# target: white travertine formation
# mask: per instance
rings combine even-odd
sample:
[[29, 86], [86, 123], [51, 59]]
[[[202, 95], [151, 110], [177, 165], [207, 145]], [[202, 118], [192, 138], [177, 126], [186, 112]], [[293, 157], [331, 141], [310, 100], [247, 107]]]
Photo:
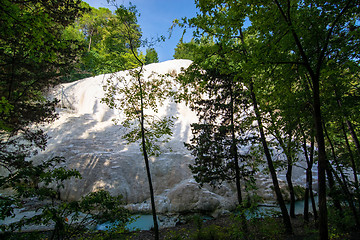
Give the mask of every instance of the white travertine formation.
[[[65, 200], [75, 200], [88, 193], [100, 189], [108, 190], [112, 194], [122, 194], [127, 202], [129, 208], [135, 211], [150, 211], [149, 191], [143, 157], [140, 151], [139, 143], [129, 144], [122, 138], [127, 129], [113, 123], [112, 118], [121, 117], [121, 113], [110, 109], [99, 100], [104, 96], [103, 87], [110, 74], [88, 78], [59, 86], [54, 91], [54, 96], [61, 100], [62, 108], [59, 108], [59, 119], [44, 128], [50, 137], [46, 151], [34, 157], [38, 160], [55, 156], [63, 156], [66, 160], [65, 165], [70, 168], [76, 168], [82, 175], [82, 179], [68, 181], [61, 193], [61, 198]], [[188, 166], [193, 161], [190, 152], [185, 148], [183, 143], [191, 139], [191, 131], [190, 124], [197, 121], [196, 114], [189, 109], [185, 104], [166, 101], [159, 109], [158, 116], [173, 116], [177, 117], [170, 142], [164, 148], [164, 153], [159, 157], [150, 159], [151, 171], [156, 198], [157, 209], [160, 213], [203, 212], [217, 214], [234, 208], [236, 204], [236, 194], [234, 186], [225, 183], [221, 188], [215, 188], [208, 187], [200, 188], [193, 178]], [[192, 62], [188, 60], [173, 60], [165, 62], [152, 64], [145, 66], [144, 77], [154, 72], [160, 74], [173, 73], [180, 73], [182, 68], [187, 68]], [[259, 194], [270, 200], [275, 200], [270, 187], [272, 185], [270, 176], [258, 176]], [[304, 170], [297, 167], [294, 171], [294, 181], [304, 186]], [[127, 71], [116, 73], [116, 75], [127, 77]], [[166, 150], [169, 145], [173, 151]], [[286, 179], [283, 173], [281, 179]]]

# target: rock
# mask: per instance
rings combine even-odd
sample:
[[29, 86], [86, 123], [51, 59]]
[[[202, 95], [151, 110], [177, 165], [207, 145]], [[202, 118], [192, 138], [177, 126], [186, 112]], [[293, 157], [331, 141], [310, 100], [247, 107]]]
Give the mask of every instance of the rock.
[[[66, 166], [80, 171], [83, 179], [73, 179], [66, 182], [60, 196], [64, 200], [76, 200], [93, 191], [104, 189], [115, 195], [122, 194], [130, 209], [134, 211], [150, 212], [149, 190], [143, 158], [138, 143], [127, 144], [122, 137], [128, 130], [120, 125], [114, 125], [112, 119], [123, 116], [118, 111], [110, 109], [100, 101], [104, 95], [103, 86], [111, 74], [106, 74], [60, 85], [54, 91], [52, 97], [56, 97], [61, 100], [59, 111], [59, 119], [53, 123], [44, 127], [49, 138], [47, 150], [32, 158], [35, 162], [55, 156], [63, 156], [66, 160]], [[162, 213], [207, 212], [215, 215], [225, 212], [234, 208], [236, 204], [236, 194], [234, 186], [229, 184], [224, 184], [219, 188], [212, 188], [208, 186], [201, 188], [194, 180], [188, 166], [194, 160], [189, 151], [185, 148], [183, 143], [189, 141], [192, 135], [190, 125], [192, 123], [197, 122], [197, 116], [184, 103], [175, 103], [170, 101], [164, 101], [157, 114], [159, 117], [166, 116], [172, 116], [177, 117], [170, 142], [162, 147], [163, 153], [160, 157], [150, 159], [150, 165], [156, 200], [157, 210]], [[192, 63], [188, 60], [174, 60], [145, 66], [144, 77], [149, 76], [153, 71], [159, 74], [178, 73]], [[271, 183], [268, 176], [262, 175], [258, 185], [264, 187], [259, 190], [265, 199], [273, 199], [274, 195], [270, 189]], [[114, 75], [127, 77], [127, 70]]]

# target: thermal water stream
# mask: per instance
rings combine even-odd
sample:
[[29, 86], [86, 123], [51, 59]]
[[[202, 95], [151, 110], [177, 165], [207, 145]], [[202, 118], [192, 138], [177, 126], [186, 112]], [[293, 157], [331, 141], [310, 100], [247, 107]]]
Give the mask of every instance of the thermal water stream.
[[[137, 219], [135, 221], [127, 225], [126, 228], [131, 231], [140, 230], [149, 230], [154, 226], [153, 223], [153, 219], [152, 215], [135, 215], [133, 216]], [[247, 218], [263, 216], [270, 215], [274, 213], [275, 212], [280, 212], [280, 208], [276, 206], [260, 206], [259, 205], [258, 210], [256, 215], [246, 214]], [[303, 214], [305, 200], [295, 201], [295, 214]], [[106, 230], [110, 227], [114, 226], [116, 224], [107, 222], [107, 223], [97, 225], [96, 229], [99, 230]], [[309, 201], [309, 211], [312, 211], [311, 202], [310, 198]], [[173, 225], [174, 227], [176, 223], [176, 219], [172, 219]], [[316, 206], [318, 203], [318, 199], [319, 198], [315, 197]], [[285, 205], [287, 206], [287, 207], [289, 211], [290, 205], [290, 204]], [[211, 218], [204, 216], [204, 219], [211, 219]], [[162, 226], [161, 222], [159, 223], [160, 227]], [[161, 217], [160, 215], [158, 219]]]

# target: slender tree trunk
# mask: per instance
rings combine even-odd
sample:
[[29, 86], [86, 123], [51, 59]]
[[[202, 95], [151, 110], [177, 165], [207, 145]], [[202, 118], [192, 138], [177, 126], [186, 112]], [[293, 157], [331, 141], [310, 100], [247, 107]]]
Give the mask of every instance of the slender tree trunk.
[[342, 129], [343, 133], [346, 144], [349, 154], [351, 162], [351, 166], [353, 171], [354, 178], [356, 191], [357, 190], [359, 193], [359, 182], [357, 176], [356, 164], [354, 158], [350, 145], [348, 139], [345, 129], [344, 123], [342, 122], [341, 121]]
[[360, 146], [359, 139], [358, 139], [355, 131], [353, 127], [351, 122], [348, 119], [346, 122], [351, 135], [356, 147], [357, 151], [360, 157]]
[[[146, 170], [148, 179], [150, 194], [151, 199], [151, 203], [153, 219], [154, 226], [155, 240], [159, 240], [159, 229], [158, 225], [156, 209], [154, 197], [154, 193], [151, 176], [149, 164], [149, 160], [147, 155], [147, 151], [146, 150], [143, 150], [145, 163], [146, 165]], [[142, 129], [142, 145], [143, 149], [145, 149], [145, 142], [144, 133]]]
[[302, 134], [303, 140], [303, 147], [305, 158], [307, 163], [306, 174], [306, 182], [305, 186], [304, 203], [304, 209], [303, 213], [304, 219], [306, 222], [309, 222], [309, 205], [310, 179], [311, 170], [309, 164], [310, 166], [310, 162], [307, 147], [306, 143], [306, 139], [305, 134], [304, 134], [300, 123], [300, 129]]
[[294, 160], [291, 147], [292, 133], [292, 129], [289, 130], [287, 134], [288, 136], [288, 141], [286, 147], [285, 145], [286, 150], [287, 160], [287, 171], [286, 175], [287, 183], [289, 188], [290, 200], [290, 217], [294, 218], [296, 217], [295, 212], [295, 193], [293, 184], [292, 179], [292, 172], [293, 168]]
[[281, 211], [283, 217], [283, 221], [285, 226], [286, 232], [290, 234], [294, 234], [293, 233], [292, 227], [289, 215], [282, 195], [280, 189], [277, 177], [275, 167], [274, 169], [272, 158], [267, 144], [266, 139], [264, 132], [261, 118], [255, 94], [253, 87], [253, 83], [250, 83], [250, 91], [254, 109], [256, 116], [256, 117], [258, 124], [260, 135], [261, 140], [265, 154], [270, 172], [272, 179], [274, 187], [274, 188], [277, 198]]
[[[337, 91], [335, 87], [334, 93], [335, 91], [335, 97], [336, 97], [339, 108], [342, 109], [343, 116], [348, 127], [349, 131], [351, 135], [359, 156], [360, 156], [360, 144], [355, 131], [351, 123], [348, 119], [347, 115], [348, 115], [342, 107], [341, 101]], [[359, 183], [357, 178], [357, 174], [356, 165], [353, 156], [350, 146], [345, 129], [345, 127], [343, 122], [342, 120], [341, 125], [342, 129], [348, 150], [350, 155], [352, 166], [353, 172], [354, 174], [355, 186], [357, 190], [358, 192], [359, 190]]]
[[[355, 161], [347, 136], [344, 124], [345, 123], [341, 122], [342, 124], [342, 129], [344, 136], [344, 137], [346, 144], [350, 157], [351, 161], [351, 165], [353, 172], [355, 184], [356, 193], [358, 193], [360, 192], [359, 187], [359, 182], [357, 177], [357, 173]], [[360, 208], [360, 199], [358, 199], [358, 205]], [[355, 197], [356, 199], [356, 196]]]
[[357, 226], [359, 226], [359, 221], [358, 216], [354, 203], [352, 194], [350, 192], [348, 187], [346, 178], [338, 162], [337, 155], [336, 157], [335, 149], [331, 140], [325, 127], [324, 125], [324, 127], [325, 133], [330, 145], [332, 154], [333, 155], [333, 159], [336, 165], [338, 171], [340, 172], [341, 178], [338, 176], [336, 171], [331, 167], [330, 163], [329, 162], [329, 167], [332, 172], [337, 180], [342, 189], [342, 190], [345, 195], [351, 210], [352, 210], [355, 220]]
[[[304, 131], [301, 124], [300, 119], [299, 122], [299, 126], [303, 141], [302, 140], [302, 145], [305, 157], [306, 163], [307, 163], [306, 174], [305, 192], [304, 195], [304, 212], [303, 210], [304, 221], [309, 222], [309, 201], [310, 191], [311, 177], [312, 172], [311, 169], [312, 165], [310, 165], [310, 160], [308, 151], [307, 147], [306, 138]], [[313, 137], [311, 143], [313, 144]]]
[[335, 182], [334, 177], [331, 170], [330, 169], [330, 163], [328, 163], [326, 167], [326, 174], [328, 181], [330, 190], [329, 197], [333, 198], [334, 206], [342, 216], [343, 212], [341, 204], [337, 196]]
[[295, 196], [294, 189], [292, 181], [292, 167], [293, 169], [291, 158], [290, 160], [288, 156], [287, 172], [286, 175], [287, 183], [289, 188], [290, 198], [290, 217], [294, 218], [296, 217], [295, 212]]
[[[335, 182], [332, 171], [330, 170], [330, 166], [331, 167], [329, 162], [327, 162], [326, 171], [327, 176], [329, 184], [330, 191], [329, 196], [333, 199], [335, 208], [337, 208], [342, 216], [343, 212], [341, 204], [338, 198], [338, 196]], [[324, 128], [325, 134], [327, 136], [328, 136], [327, 133], [326, 128]], [[328, 142], [331, 144], [331, 141]]]
[[274, 116], [273, 116], [272, 112], [269, 112], [271, 118], [271, 122], [274, 127], [275, 137], [278, 141], [286, 156], [287, 165], [287, 169], [286, 178], [289, 190], [290, 200], [290, 217], [295, 218], [295, 194], [292, 179], [293, 159], [291, 153], [291, 139], [292, 133], [291, 129], [287, 134], [288, 138], [288, 143], [286, 144], [284, 143], [283, 138], [278, 129], [276, 125], [276, 121]]
[[306, 172], [306, 185], [304, 197], [304, 208], [303, 215], [304, 221], [309, 222], [309, 198], [310, 192], [309, 187], [310, 181], [309, 176], [311, 173], [307, 167]]
[[89, 35], [89, 41], [88, 48], [88, 52], [90, 52], [91, 48], [92, 41], [92, 37], [93, 31], [91, 31]]
[[239, 157], [237, 148], [237, 144], [235, 132], [234, 109], [234, 99], [232, 86], [230, 86], [231, 110], [231, 127], [232, 141], [231, 150], [233, 158], [235, 170], [235, 178], [237, 191], [237, 195], [238, 203], [241, 208], [241, 216], [242, 230], [243, 230], [245, 234], [244, 235], [245, 239], [249, 239], [247, 237], [248, 233], [248, 229], [247, 224], [246, 217], [243, 211], [243, 204], [240, 178]]
[[327, 240], [328, 238], [327, 204], [326, 197], [326, 172], [327, 164], [325, 146], [324, 136], [322, 126], [322, 120], [320, 104], [319, 81], [319, 77], [312, 76], [313, 90], [313, 100], [314, 116], [316, 133], [316, 137], [318, 148], [318, 184], [319, 206], [319, 232], [320, 240]]
[[88, 48], [88, 52], [90, 52], [91, 48], [92, 40], [91, 36], [90, 36]]
[[241, 191], [240, 174], [240, 170], [238, 165], [239, 163], [237, 156], [234, 156], [235, 173], [235, 182], [236, 180], [237, 195], [238, 203], [241, 207], [242, 203], [242, 196]]
[[312, 170], [313, 164], [314, 144], [314, 138], [311, 139], [310, 153], [309, 154], [307, 150], [305, 134], [303, 133], [302, 132], [304, 140], [303, 143], [303, 147], [307, 164], [306, 175], [306, 186], [304, 198], [304, 219], [307, 223], [309, 220], [309, 198], [310, 198], [312, 206], [312, 208], [315, 220], [318, 218], [315, 199], [314, 196], [312, 186]]
[[310, 154], [309, 159], [310, 157], [310, 163], [309, 167], [310, 171], [309, 180], [309, 184], [310, 198], [312, 203], [312, 207], [314, 216], [314, 219], [317, 220], [318, 218], [318, 214], [315, 200], [312, 185], [313, 184], [312, 177], [312, 169], [314, 161], [314, 145], [315, 145], [314, 141], [314, 137], [312, 137], [311, 141]]
[[235, 178], [237, 190], [237, 195], [238, 203], [241, 207], [242, 203], [242, 199], [241, 188], [240, 178], [239, 159], [237, 147], [236, 135], [235, 134], [234, 115], [234, 103], [232, 86], [230, 86], [230, 101], [231, 107], [230, 111], [231, 117], [230, 119], [232, 140], [231, 149], [231, 153], [233, 157], [234, 164], [235, 170]]
[[[317, 209], [317, 205], [316, 205], [314, 193], [312, 189], [312, 185], [310, 185], [310, 190], [309, 188], [310, 193], [310, 197], [312, 205], [312, 206], [314, 217], [315, 222], [318, 218], [319, 218]], [[311, 183], [313, 181], [311, 180], [310, 180]], [[312, 179], [312, 177], [310, 178]]]
[[131, 23], [126, 17], [121, 20], [125, 26], [124, 34], [129, 43], [129, 48], [132, 54], [138, 63], [139, 65], [139, 71], [136, 72], [136, 76], [140, 94], [140, 117], [139, 117], [141, 132], [141, 143], [144, 159], [145, 164], [149, 187], [151, 204], [153, 220], [154, 226], [155, 240], [159, 240], [159, 228], [158, 224], [157, 217], [155, 202], [154, 192], [151, 175], [149, 161], [148, 153], [146, 145], [145, 127], [144, 102], [144, 92], [143, 85], [141, 79], [142, 72], [143, 70], [144, 64], [139, 58], [136, 52], [136, 46], [135, 48], [136, 42], [136, 37], [132, 35], [132, 28]]
[[154, 226], [155, 240], [159, 240], [159, 229], [157, 220], [156, 205], [155, 207], [154, 193], [150, 169], [148, 156], [146, 146], [145, 130], [144, 126], [144, 122], [145, 116], [144, 118], [143, 97], [143, 92], [141, 78], [141, 74], [143, 67], [143, 65], [141, 65], [140, 70], [138, 73], [138, 81], [140, 92], [140, 103], [141, 108], [140, 112], [141, 116], [140, 117], [141, 131], [142, 147], [143, 153], [146, 169], [148, 181], [149, 186], [151, 203], [153, 219]]

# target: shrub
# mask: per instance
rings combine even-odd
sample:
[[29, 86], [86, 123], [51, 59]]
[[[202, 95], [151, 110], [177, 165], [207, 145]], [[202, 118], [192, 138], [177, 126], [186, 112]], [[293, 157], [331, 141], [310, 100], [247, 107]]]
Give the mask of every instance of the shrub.
[[[73, 177], [79, 178], [81, 177], [78, 171], [61, 167], [56, 167], [65, 159], [61, 158], [54, 158], [37, 165], [30, 164], [27, 168], [21, 168], [17, 171], [5, 177], [0, 177], [0, 188], [12, 188], [15, 193], [11, 196], [1, 196], [0, 201], [0, 219], [3, 220], [8, 217], [15, 217], [15, 208], [23, 208], [27, 199], [37, 199], [44, 203], [36, 208], [37, 215], [30, 217], [24, 217], [17, 221], [8, 225], [3, 222], [0, 226], [0, 230], [8, 233], [3, 235], [11, 239], [14, 235], [10, 232], [19, 231], [25, 226], [30, 225], [37, 225], [54, 226], [51, 238], [63, 239], [68, 238], [80, 232], [89, 231], [88, 226], [94, 226], [99, 223], [109, 222], [116, 222], [116, 225], [109, 232], [121, 233], [126, 231], [125, 226], [130, 219], [130, 212], [123, 207], [122, 196], [111, 196], [108, 192], [103, 190], [91, 193], [83, 197], [80, 201], [66, 202], [58, 201], [60, 188], [64, 187], [63, 182]], [[28, 238], [34, 234], [28, 234]], [[16, 239], [24, 235], [18, 235]]]

